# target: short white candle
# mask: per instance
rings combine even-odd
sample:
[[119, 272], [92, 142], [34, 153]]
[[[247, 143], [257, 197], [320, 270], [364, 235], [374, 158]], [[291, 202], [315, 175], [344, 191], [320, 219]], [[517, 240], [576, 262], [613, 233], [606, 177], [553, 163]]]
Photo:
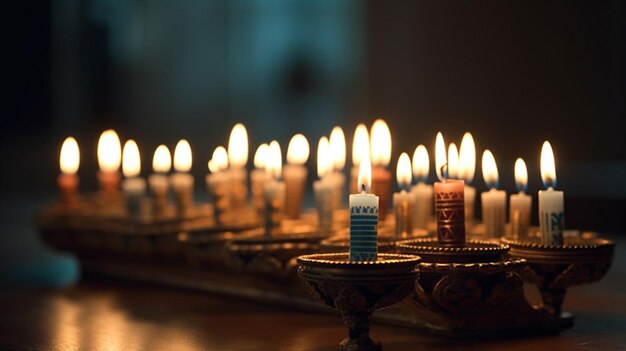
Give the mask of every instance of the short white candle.
[[175, 173], [170, 176], [170, 184], [173, 190], [179, 211], [179, 212], [183, 212], [192, 206], [193, 202], [193, 194], [194, 178], [189, 172], [192, 166], [192, 154], [190, 145], [185, 139], [181, 139], [176, 145], [174, 153], [174, 167]]
[[248, 176], [246, 168], [249, 150], [247, 130], [243, 124], [239, 123], [232, 128], [228, 145], [228, 156], [230, 169], [229, 174], [231, 181], [229, 193], [231, 198], [230, 203], [231, 206], [237, 208], [244, 206], [246, 203], [248, 195]]
[[369, 158], [366, 157], [361, 160], [358, 182], [361, 188], [361, 194], [352, 194], [349, 196], [350, 218], [350, 240], [349, 259], [352, 261], [376, 261], [378, 250], [378, 218], [379, 200], [378, 196], [369, 193], [371, 185], [371, 164]]
[[541, 156], [541, 173], [544, 186], [548, 189], [545, 191], [539, 191], [538, 197], [539, 203], [539, 219], [543, 245], [563, 245], [564, 215], [564, 192], [555, 190], [556, 186], [556, 175], [554, 154], [551, 146], [549, 142], [545, 141], [542, 147]]
[[60, 190], [61, 202], [64, 206], [74, 206], [77, 201], [76, 195], [79, 184], [79, 180], [77, 173], [80, 163], [80, 154], [77, 141], [72, 137], [68, 137], [63, 142], [60, 153], [59, 162], [61, 173], [57, 178], [57, 182]]
[[286, 187], [286, 194], [285, 213], [288, 218], [299, 218], [305, 193], [308, 171], [305, 165], [308, 159], [310, 150], [308, 141], [304, 135], [297, 134], [293, 136], [288, 145], [287, 154], [287, 163], [283, 170], [283, 177]]
[[334, 208], [333, 200], [334, 186], [329, 180], [328, 175], [332, 168], [332, 158], [330, 152], [328, 139], [326, 137], [322, 137], [318, 143], [317, 156], [317, 172], [319, 179], [313, 183], [315, 207], [316, 207], [318, 215], [318, 225], [320, 233], [325, 234], [332, 233]]
[[528, 179], [527, 167], [523, 159], [517, 158], [514, 169], [516, 185], [519, 192], [518, 194], [512, 194], [510, 197], [509, 216], [510, 230], [510, 234], [512, 238], [516, 239], [527, 236], [530, 225], [530, 216], [532, 200], [532, 197], [526, 194]]
[[129, 216], [135, 218], [140, 215], [140, 209], [141, 202], [145, 194], [146, 182], [143, 178], [139, 177], [141, 168], [140, 154], [136, 142], [131, 139], [126, 142], [123, 149], [122, 170], [125, 178], [122, 183], [122, 190], [126, 199], [127, 205], [127, 212]]
[[116, 201], [119, 197], [119, 187], [120, 179], [119, 170], [121, 163], [121, 145], [120, 140], [117, 134], [114, 130], [106, 130], [101, 135], [98, 142], [98, 148], [97, 152], [98, 156], [99, 171], [97, 175], [100, 187], [100, 191], [103, 201], [109, 203]]
[[156, 149], [154, 153], [152, 165], [153, 171], [154, 173], [149, 176], [148, 181], [152, 193], [154, 197], [154, 208], [156, 213], [163, 212], [167, 206], [167, 200], [169, 184], [168, 173], [170, 172], [172, 163], [171, 154], [166, 145], [159, 145]]
[[402, 153], [398, 160], [396, 174], [398, 185], [400, 191], [393, 194], [393, 202], [396, 224], [396, 238], [405, 238], [413, 234], [413, 225], [412, 223], [413, 209], [415, 198], [413, 194], [407, 191], [410, 187], [412, 176], [411, 165], [411, 161], [407, 153]]
[[411, 192], [415, 198], [413, 208], [412, 223], [414, 228], [423, 229], [427, 229], [429, 224], [432, 220], [432, 216], [434, 199], [433, 186], [425, 183], [427, 182], [429, 171], [429, 164], [430, 162], [427, 149], [424, 145], [419, 145], [414, 152], [412, 162], [412, 169], [414, 177], [417, 179], [417, 184], [412, 187]]
[[482, 212], [485, 229], [485, 234], [487, 238], [496, 238], [504, 235], [504, 229], [506, 218], [506, 192], [502, 190], [497, 190], [499, 178], [498, 177], [498, 171], [495, 159], [490, 150], [484, 150], [482, 161], [482, 167], [483, 175], [486, 185], [490, 190], [481, 194]]
[[228, 209], [230, 200], [228, 191], [229, 189], [228, 184], [229, 178], [226, 171], [228, 167], [228, 157], [226, 149], [222, 146], [218, 146], [214, 151], [211, 159], [208, 163], [209, 172], [211, 173], [206, 176], [206, 183], [208, 192], [213, 201], [214, 218], [219, 223], [223, 223], [223, 215]]
[[265, 205], [263, 190], [265, 184], [270, 178], [265, 169], [269, 150], [269, 145], [263, 142], [257, 149], [254, 156], [254, 168], [251, 173], [251, 185], [252, 203], [260, 217], [262, 217]]
[[282, 167], [282, 158], [280, 146], [277, 141], [271, 141], [269, 148], [266, 169], [271, 179], [265, 183], [264, 189], [265, 211], [265, 223], [266, 235], [272, 235], [273, 229], [279, 227], [281, 223], [284, 210], [285, 196], [285, 183], [281, 181]]

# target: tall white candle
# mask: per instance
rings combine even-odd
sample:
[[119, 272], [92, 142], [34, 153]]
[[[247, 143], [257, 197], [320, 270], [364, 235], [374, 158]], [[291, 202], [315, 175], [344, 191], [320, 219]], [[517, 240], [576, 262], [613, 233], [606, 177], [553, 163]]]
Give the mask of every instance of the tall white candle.
[[332, 167], [332, 158], [330, 152], [328, 139], [326, 137], [322, 137], [318, 143], [317, 156], [317, 171], [319, 179], [313, 183], [315, 207], [316, 207], [318, 214], [318, 225], [320, 233], [324, 234], [328, 234], [332, 232], [333, 223], [334, 207], [333, 200], [334, 188], [333, 184], [329, 180], [328, 175]]
[[413, 208], [415, 200], [414, 194], [408, 192], [411, 182], [412, 176], [411, 165], [411, 161], [407, 153], [402, 153], [398, 160], [396, 174], [398, 185], [400, 191], [393, 194], [393, 203], [396, 225], [396, 238], [405, 238], [413, 234], [413, 226], [412, 222], [413, 212]]
[[308, 171], [305, 165], [309, 156], [309, 144], [305, 136], [301, 134], [297, 134], [293, 136], [288, 145], [287, 154], [287, 164], [283, 170], [283, 177], [286, 187], [286, 194], [285, 213], [288, 218], [299, 218], [305, 193]]
[[368, 157], [364, 157], [361, 161], [358, 180], [361, 190], [361, 194], [352, 194], [349, 196], [350, 216], [350, 242], [349, 259], [352, 261], [373, 261], [377, 260], [378, 246], [377, 242], [378, 232], [378, 218], [379, 200], [378, 196], [369, 193], [371, 185], [371, 164]]
[[156, 213], [162, 213], [167, 206], [167, 200], [169, 184], [168, 175], [171, 169], [172, 160], [170, 150], [164, 145], [159, 145], [154, 153], [152, 166], [153, 168], [153, 174], [150, 175], [148, 179], [151, 191], [154, 197], [154, 209]]
[[530, 216], [532, 200], [532, 197], [526, 194], [528, 179], [527, 168], [525, 163], [522, 158], [518, 158], [515, 163], [515, 169], [514, 167], [516, 185], [519, 192], [518, 194], [512, 194], [510, 197], [509, 216], [510, 230], [510, 234], [512, 238], [516, 239], [527, 236], [530, 225]]
[[484, 150], [482, 161], [482, 167], [483, 175], [486, 185], [490, 190], [481, 194], [482, 212], [485, 229], [485, 235], [489, 238], [496, 238], [504, 235], [504, 229], [506, 218], [506, 192], [502, 190], [497, 190], [499, 180], [498, 175], [498, 171], [495, 159], [490, 150]]
[[141, 202], [145, 194], [146, 182], [143, 178], [139, 177], [141, 166], [139, 150], [135, 141], [131, 139], [126, 142], [123, 149], [122, 170], [125, 177], [122, 183], [122, 188], [127, 204], [127, 212], [129, 217], [134, 218], [140, 216]]
[[434, 201], [433, 190], [433, 186], [425, 183], [427, 182], [429, 171], [429, 158], [427, 150], [424, 145], [419, 145], [414, 152], [412, 162], [412, 166], [413, 174], [417, 180], [417, 184], [412, 187], [411, 192], [415, 198], [413, 208], [412, 223], [414, 228], [423, 229], [427, 229], [429, 224], [432, 220], [433, 205]]
[[475, 176], [476, 158], [475, 144], [471, 133], [466, 132], [462, 139], [459, 152], [459, 163], [458, 178], [465, 180], [464, 193], [465, 215], [465, 225], [468, 232], [471, 232], [474, 224], [474, 220], [476, 189], [471, 186]]
[[545, 141], [542, 147], [541, 156], [541, 173], [544, 186], [548, 189], [545, 191], [539, 191], [539, 219], [542, 238], [543, 245], [563, 245], [564, 215], [564, 192], [555, 190], [556, 186], [556, 176], [555, 163], [553, 151], [549, 142]]

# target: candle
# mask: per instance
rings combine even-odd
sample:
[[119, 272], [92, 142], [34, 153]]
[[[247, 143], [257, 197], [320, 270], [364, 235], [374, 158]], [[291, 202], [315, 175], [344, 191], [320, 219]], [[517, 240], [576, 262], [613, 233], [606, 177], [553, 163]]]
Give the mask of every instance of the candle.
[[286, 187], [285, 212], [286, 216], [290, 218], [299, 218], [304, 198], [305, 189], [308, 170], [304, 165], [307, 161], [309, 156], [309, 145], [305, 136], [301, 134], [297, 134], [293, 136], [288, 145], [287, 154], [287, 164], [283, 170], [283, 177]]
[[532, 199], [530, 195], [524, 194], [527, 188], [528, 176], [526, 164], [523, 159], [518, 158], [515, 163], [514, 170], [516, 185], [519, 192], [518, 194], [511, 194], [510, 199], [509, 213], [510, 233], [512, 238], [516, 239], [527, 235], [530, 225], [530, 216]]
[[386, 168], [390, 161], [392, 148], [390, 131], [385, 121], [381, 119], [377, 119], [374, 123], [371, 129], [370, 143], [371, 149], [371, 161], [373, 165], [372, 176], [371, 180], [372, 184], [372, 192], [378, 195], [380, 199], [379, 206], [379, 212], [380, 220], [384, 221], [387, 213], [390, 196], [391, 174]]
[[252, 203], [260, 218], [262, 218], [265, 206], [263, 191], [264, 186], [269, 177], [265, 169], [267, 154], [269, 151], [269, 145], [263, 142], [257, 149], [254, 156], [254, 165], [255, 169], [251, 171], [251, 183]]
[[424, 145], [419, 145], [415, 150], [413, 155], [412, 166], [413, 174], [417, 180], [417, 184], [411, 188], [411, 192], [415, 198], [413, 208], [412, 223], [414, 228], [423, 229], [427, 229], [428, 225], [432, 218], [433, 194], [433, 186], [426, 184], [429, 172], [429, 158], [427, 150]]
[[122, 189], [126, 200], [127, 208], [127, 213], [130, 218], [136, 218], [140, 216], [141, 206], [141, 202], [145, 194], [146, 182], [143, 178], [139, 177], [141, 166], [140, 156], [138, 147], [135, 141], [131, 139], [124, 144], [122, 158], [122, 171], [125, 178], [122, 183]]
[[412, 193], [407, 192], [410, 186], [412, 177], [411, 165], [411, 161], [407, 153], [402, 153], [398, 160], [396, 174], [398, 185], [400, 191], [393, 194], [393, 204], [395, 215], [396, 225], [396, 229], [395, 233], [397, 238], [405, 238], [412, 235], [413, 229], [412, 221], [413, 209], [415, 198]]
[[541, 174], [544, 185], [548, 190], [543, 191], [539, 191], [539, 219], [542, 238], [543, 245], [563, 245], [564, 215], [564, 192], [554, 190], [556, 187], [556, 175], [554, 154], [551, 146], [549, 142], [545, 141], [542, 147], [541, 156]]
[[59, 161], [61, 172], [57, 179], [60, 192], [60, 200], [62, 204], [68, 207], [76, 205], [77, 200], [76, 195], [79, 184], [79, 179], [76, 173], [78, 172], [80, 161], [80, 154], [77, 142], [73, 137], [67, 137], [64, 141], [61, 148]]
[[485, 235], [489, 238], [496, 238], [504, 235], [504, 229], [506, 213], [506, 192], [502, 190], [497, 190], [499, 180], [497, 167], [495, 159], [490, 150], [485, 150], [482, 159], [482, 171], [485, 182], [487, 186], [490, 190], [481, 194], [481, 199], [483, 220], [485, 228]]
[[228, 167], [228, 155], [226, 149], [222, 146], [218, 146], [213, 152], [211, 160], [208, 161], [208, 167], [210, 172], [205, 178], [208, 192], [213, 201], [214, 217], [217, 223], [223, 223], [224, 221], [223, 215], [228, 209], [230, 199], [228, 189], [228, 174], [225, 172]]
[[335, 126], [331, 132], [329, 140], [329, 143], [332, 161], [332, 171], [329, 175], [330, 178], [335, 187], [333, 199], [335, 209], [339, 209], [343, 207], [343, 202], [345, 183], [345, 176], [343, 172], [345, 166], [346, 156], [346, 145], [344, 132], [341, 127]]
[[465, 181], [464, 191], [465, 211], [465, 225], [467, 230], [471, 232], [474, 222], [474, 216], [476, 189], [471, 186], [475, 175], [476, 159], [476, 155], [474, 139], [470, 133], [466, 132], [462, 139], [459, 154], [459, 167], [457, 177]]
[[153, 171], [154, 173], [149, 176], [148, 180], [154, 199], [154, 209], [155, 213], [160, 214], [164, 212], [167, 207], [167, 201], [169, 182], [167, 174], [170, 172], [172, 161], [169, 149], [164, 145], [159, 145], [156, 149], [154, 153], [152, 165]]
[[458, 179], [459, 159], [459, 153], [457, 147], [455, 143], [450, 143], [448, 150], [447, 165], [448, 179]]
[[231, 180], [231, 184], [230, 193], [231, 197], [230, 204], [233, 207], [238, 208], [244, 206], [247, 200], [248, 193], [247, 180], [247, 173], [246, 166], [248, 159], [248, 138], [247, 131], [244, 125], [239, 123], [232, 128], [228, 145], [228, 156], [230, 168], [229, 172]]
[[465, 243], [464, 204], [464, 182], [461, 180], [452, 180], [447, 178], [444, 172], [447, 163], [446, 156], [445, 144], [442, 133], [438, 133], [436, 138], [435, 155], [436, 172], [440, 181], [434, 183], [435, 201], [435, 214], [437, 222], [437, 234], [439, 246], [454, 247], [463, 247]]
[[119, 196], [119, 185], [120, 181], [119, 170], [121, 163], [121, 147], [120, 140], [116, 132], [112, 130], [106, 130], [101, 135], [98, 142], [97, 154], [98, 154], [99, 171], [97, 175], [100, 187], [101, 198], [108, 203], [116, 201]]
[[282, 216], [284, 210], [285, 196], [285, 183], [280, 180], [282, 167], [282, 158], [280, 146], [277, 141], [272, 141], [269, 146], [266, 168], [270, 178], [266, 183], [264, 187], [265, 213], [265, 232], [267, 236], [271, 236], [274, 229], [280, 227]]
[[328, 176], [332, 168], [332, 157], [330, 153], [329, 141], [326, 137], [322, 137], [318, 143], [317, 156], [317, 172], [319, 179], [313, 183], [315, 207], [318, 213], [318, 225], [320, 233], [326, 235], [332, 232], [334, 208], [333, 200], [334, 186]]
[[194, 178], [189, 172], [192, 166], [192, 154], [190, 146], [187, 140], [183, 139], [177, 143], [174, 152], [174, 167], [175, 173], [170, 176], [170, 184], [173, 190], [179, 214], [184, 214], [193, 204], [193, 194]]
[[378, 248], [377, 244], [378, 228], [379, 197], [370, 193], [371, 181], [371, 165], [368, 157], [363, 157], [360, 164], [358, 180], [361, 190], [361, 194], [352, 194], [349, 196], [350, 218], [350, 240], [349, 257], [350, 261], [376, 261]]
[[355, 130], [353, 141], [352, 154], [352, 164], [350, 186], [350, 193], [358, 193], [358, 176], [359, 170], [360, 160], [365, 156], [369, 157], [370, 148], [369, 141], [369, 133], [367, 127], [363, 124], [359, 124]]

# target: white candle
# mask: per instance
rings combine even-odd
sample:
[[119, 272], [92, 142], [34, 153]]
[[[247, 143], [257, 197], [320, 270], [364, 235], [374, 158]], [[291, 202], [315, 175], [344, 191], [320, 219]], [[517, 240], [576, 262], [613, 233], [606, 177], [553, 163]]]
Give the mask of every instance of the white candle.
[[542, 147], [541, 156], [541, 173], [544, 186], [548, 189], [545, 191], [539, 191], [539, 219], [543, 245], [563, 245], [564, 215], [564, 192], [553, 190], [556, 186], [556, 176], [555, 163], [553, 151], [549, 142], [545, 141]]
[[470, 132], [466, 132], [462, 139], [459, 154], [459, 163], [458, 178], [465, 180], [464, 193], [465, 219], [466, 229], [471, 232], [473, 227], [476, 191], [471, 185], [474, 179], [476, 162], [476, 153], [474, 140]]
[[285, 197], [285, 183], [280, 180], [282, 167], [282, 157], [279, 143], [276, 141], [272, 141], [269, 146], [266, 169], [271, 179], [265, 183], [264, 189], [265, 211], [265, 227], [266, 235], [270, 236], [275, 228], [280, 226], [284, 209]]
[[495, 159], [490, 150], [484, 150], [482, 161], [482, 167], [483, 175], [486, 185], [490, 190], [481, 194], [481, 198], [483, 221], [485, 228], [485, 234], [487, 238], [496, 238], [504, 235], [504, 230], [506, 214], [506, 192], [502, 190], [497, 190], [499, 178], [498, 177], [498, 171]]
[[331, 153], [333, 169], [331, 173], [329, 174], [330, 180], [335, 186], [335, 190], [333, 198], [335, 209], [343, 208], [343, 203], [345, 183], [345, 176], [343, 172], [344, 170], [346, 159], [346, 145], [344, 132], [340, 126], [335, 126], [331, 132], [329, 140], [329, 145]]
[[413, 194], [407, 191], [410, 187], [412, 176], [410, 159], [407, 153], [402, 153], [398, 160], [396, 174], [398, 185], [401, 190], [393, 194], [393, 202], [396, 224], [396, 238], [405, 238], [412, 235], [413, 231], [412, 219], [413, 213], [413, 209], [415, 198]]
[[61, 203], [66, 206], [74, 206], [77, 200], [76, 195], [79, 184], [79, 179], [77, 175], [80, 162], [80, 154], [78, 145], [76, 141], [73, 137], [69, 137], [64, 140], [61, 148], [59, 162], [61, 173], [58, 177], [57, 181], [60, 191], [61, 199]]
[[193, 205], [193, 194], [194, 178], [189, 172], [192, 166], [192, 154], [190, 144], [185, 139], [181, 139], [176, 145], [174, 153], [174, 167], [175, 173], [170, 176], [170, 184], [174, 193], [178, 209], [181, 214]]
[[522, 158], [517, 158], [514, 169], [516, 185], [519, 192], [518, 194], [511, 194], [510, 199], [509, 213], [510, 233], [512, 238], [516, 239], [527, 236], [530, 225], [530, 216], [532, 200], [532, 197], [526, 194], [525, 193], [527, 187], [528, 177], [526, 165]]
[[97, 175], [100, 187], [101, 196], [104, 201], [110, 203], [118, 199], [119, 193], [119, 183], [120, 181], [119, 170], [121, 163], [121, 145], [120, 140], [117, 134], [114, 130], [106, 130], [101, 135], [98, 142], [98, 148], [97, 152], [98, 156], [99, 171]]
[[412, 166], [413, 174], [417, 180], [418, 183], [412, 187], [411, 192], [414, 197], [414, 202], [412, 220], [413, 227], [420, 229], [428, 229], [428, 224], [432, 221], [433, 201], [434, 203], [433, 190], [433, 186], [425, 183], [427, 181], [429, 172], [429, 158], [427, 150], [424, 145], [420, 145], [414, 150]]
[[320, 233], [325, 234], [332, 233], [334, 208], [333, 200], [334, 186], [329, 180], [328, 175], [332, 167], [332, 158], [330, 154], [329, 143], [327, 137], [322, 137], [318, 143], [317, 156], [317, 171], [319, 179], [313, 183], [315, 207], [316, 207], [318, 214], [318, 225]]
[[206, 183], [209, 194], [213, 201], [214, 217], [218, 223], [223, 223], [223, 215], [227, 210], [229, 206], [229, 189], [228, 184], [229, 178], [226, 171], [228, 167], [228, 157], [226, 149], [220, 145], [214, 151], [211, 159], [208, 163], [208, 167], [210, 172], [206, 177]]
[[143, 178], [139, 177], [141, 166], [140, 156], [138, 147], [135, 141], [131, 139], [126, 142], [123, 149], [122, 170], [125, 178], [122, 183], [122, 189], [126, 199], [128, 216], [132, 218], [137, 218], [140, 214], [141, 206], [140, 208], [141, 202], [145, 194], [146, 182]]
[[350, 218], [350, 240], [349, 259], [352, 261], [376, 261], [378, 249], [377, 239], [378, 233], [378, 218], [379, 200], [378, 196], [369, 193], [371, 185], [371, 166], [369, 158], [365, 157], [361, 161], [358, 180], [361, 190], [361, 194], [352, 194], [349, 196]]
[[166, 145], [159, 145], [154, 153], [152, 166], [154, 173], [149, 176], [148, 181], [154, 197], [154, 209], [156, 213], [161, 213], [167, 208], [167, 201], [169, 182], [167, 174], [170, 172], [172, 160], [171, 159], [171, 154]]
[[305, 165], [309, 156], [309, 144], [305, 136], [301, 134], [295, 134], [289, 142], [287, 153], [287, 160], [288, 164], [283, 168], [283, 177], [286, 187], [286, 194], [285, 213], [288, 218], [299, 218], [304, 198], [308, 171]]
[[265, 169], [269, 150], [269, 145], [263, 142], [257, 149], [254, 156], [254, 163], [255, 169], [251, 173], [251, 185], [252, 203], [260, 217], [262, 217], [265, 206], [263, 191], [265, 184], [270, 177], [269, 176]]
[[232, 128], [228, 145], [228, 156], [230, 169], [229, 173], [231, 181], [230, 191], [229, 192], [231, 197], [230, 202], [230, 206], [237, 208], [244, 206], [246, 204], [248, 193], [246, 164], [248, 160], [248, 154], [249, 150], [247, 130], [243, 124], [239, 123]]
[[355, 130], [353, 141], [352, 152], [352, 165], [350, 183], [350, 193], [358, 193], [358, 178], [359, 168], [360, 162], [365, 154], [368, 158], [370, 152], [369, 137], [369, 133], [367, 127], [363, 124], [359, 124]]

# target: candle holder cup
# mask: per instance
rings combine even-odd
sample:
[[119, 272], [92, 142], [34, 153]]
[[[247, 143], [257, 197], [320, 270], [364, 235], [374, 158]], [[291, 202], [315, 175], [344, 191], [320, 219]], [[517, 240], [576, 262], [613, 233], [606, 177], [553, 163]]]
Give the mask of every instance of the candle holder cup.
[[416, 265], [420, 262], [420, 258], [416, 256], [393, 254], [379, 254], [377, 261], [349, 261], [347, 253], [327, 253], [302, 256], [298, 257], [298, 274], [304, 281], [308, 291], [315, 300], [340, 311], [345, 324], [348, 329], [348, 337], [340, 343], [340, 351], [374, 351], [382, 349], [380, 342], [372, 340], [369, 334], [372, 313], [380, 309], [394, 305], [409, 296], [413, 290], [415, 280], [418, 275]]

